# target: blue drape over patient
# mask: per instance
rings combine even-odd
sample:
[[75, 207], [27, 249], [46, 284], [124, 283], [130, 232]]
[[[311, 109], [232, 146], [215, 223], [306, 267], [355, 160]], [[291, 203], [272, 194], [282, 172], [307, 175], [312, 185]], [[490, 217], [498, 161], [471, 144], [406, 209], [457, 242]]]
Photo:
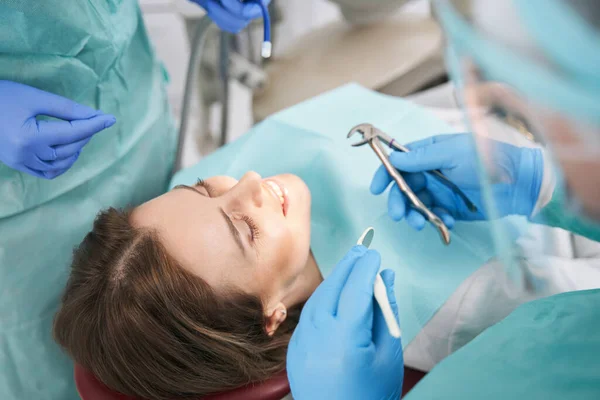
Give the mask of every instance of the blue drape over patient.
[[[274, 115], [258, 125], [240, 139], [209, 156], [196, 165], [177, 174], [171, 185], [195, 183], [197, 179], [220, 175], [232, 176], [239, 179], [246, 171], [253, 170], [266, 177], [284, 173], [295, 173], [306, 182], [312, 192], [311, 247], [324, 278], [355, 242], [366, 227], [373, 226], [377, 232], [371, 248], [379, 250], [382, 257], [382, 267], [396, 270], [396, 292], [405, 348], [437, 310], [467, 277], [495, 255], [493, 242], [486, 222], [457, 223], [452, 233], [452, 243], [448, 247], [442, 243], [436, 230], [429, 225], [421, 232], [416, 232], [404, 222], [393, 222], [387, 215], [386, 196], [377, 197], [370, 194], [369, 187], [372, 177], [380, 162], [369, 147], [353, 148], [345, 136], [354, 125], [365, 122], [371, 123], [393, 136], [401, 143], [406, 143], [432, 135], [452, 131], [447, 125], [423, 109], [407, 101], [375, 93], [356, 85], [348, 85]], [[524, 221], [508, 219], [503, 223], [510, 224], [515, 238]]]

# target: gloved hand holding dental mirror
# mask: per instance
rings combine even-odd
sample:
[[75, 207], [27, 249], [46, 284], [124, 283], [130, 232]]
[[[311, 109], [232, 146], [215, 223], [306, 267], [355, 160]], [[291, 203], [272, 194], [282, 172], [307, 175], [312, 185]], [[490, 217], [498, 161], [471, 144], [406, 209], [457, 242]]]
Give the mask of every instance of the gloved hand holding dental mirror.
[[[381, 259], [378, 252], [366, 248], [373, 238], [374, 230], [369, 227], [359, 240], [359, 244], [351, 249], [337, 265], [330, 275], [315, 291], [304, 307], [299, 324], [290, 341], [287, 357], [287, 370], [293, 395], [299, 399], [321, 398], [324, 394], [337, 399], [396, 399], [400, 397], [404, 372], [403, 352], [397, 323], [398, 309], [394, 292], [394, 272], [386, 269], [379, 275]], [[374, 303], [375, 297], [379, 303], [379, 308]]]

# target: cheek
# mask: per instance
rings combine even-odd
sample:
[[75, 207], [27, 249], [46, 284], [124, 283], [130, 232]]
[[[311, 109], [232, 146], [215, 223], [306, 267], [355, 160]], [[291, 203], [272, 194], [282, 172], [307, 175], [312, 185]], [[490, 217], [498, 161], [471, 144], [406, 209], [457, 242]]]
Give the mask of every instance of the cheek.
[[264, 245], [261, 249], [261, 255], [259, 263], [259, 267], [263, 279], [269, 280], [265, 284], [274, 284], [279, 287], [286, 285], [297, 276], [304, 267], [308, 259], [309, 245], [306, 241], [297, 239], [297, 235], [287, 226], [282, 225], [272, 228], [268, 237], [264, 237]]
[[566, 145], [571, 146], [580, 145], [584, 145], [584, 143], [581, 143], [578, 136], [570, 131], [568, 125], [557, 119], [551, 120], [546, 120], [542, 123], [543, 131], [546, 136], [546, 139], [550, 142], [556, 147], [564, 146]]
[[600, 174], [596, 173], [600, 167], [600, 163], [588, 162], [590, 163], [563, 163], [562, 168], [570, 189], [583, 206], [588, 215], [598, 221], [600, 221], [600, 204], [597, 200], [600, 196]]

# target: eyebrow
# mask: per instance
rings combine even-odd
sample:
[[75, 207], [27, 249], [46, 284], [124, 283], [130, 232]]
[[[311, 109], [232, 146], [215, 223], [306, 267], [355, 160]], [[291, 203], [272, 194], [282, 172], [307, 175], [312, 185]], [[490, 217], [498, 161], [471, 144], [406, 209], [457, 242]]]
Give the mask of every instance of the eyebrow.
[[[244, 255], [246, 251], [242, 241], [241, 236], [238, 230], [233, 223], [233, 222], [226, 212], [225, 212], [223, 208], [218, 209], [224, 218], [231, 233], [236, 243]], [[208, 197], [199, 191], [195, 188], [190, 186], [184, 185], [178, 185], [173, 188], [173, 190], [178, 189], [185, 189], [190, 190], [204, 197]]]

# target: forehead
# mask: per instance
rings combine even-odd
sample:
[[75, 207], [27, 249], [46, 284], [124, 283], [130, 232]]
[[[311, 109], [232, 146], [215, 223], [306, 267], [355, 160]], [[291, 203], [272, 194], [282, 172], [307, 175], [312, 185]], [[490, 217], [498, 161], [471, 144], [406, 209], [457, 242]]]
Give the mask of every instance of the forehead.
[[132, 223], [137, 227], [153, 229], [158, 233], [161, 241], [168, 251], [183, 267], [207, 281], [212, 287], [217, 287], [228, 281], [235, 268], [240, 268], [246, 263], [229, 230], [221, 212], [218, 202], [187, 189], [175, 189], [136, 208], [132, 214]]

